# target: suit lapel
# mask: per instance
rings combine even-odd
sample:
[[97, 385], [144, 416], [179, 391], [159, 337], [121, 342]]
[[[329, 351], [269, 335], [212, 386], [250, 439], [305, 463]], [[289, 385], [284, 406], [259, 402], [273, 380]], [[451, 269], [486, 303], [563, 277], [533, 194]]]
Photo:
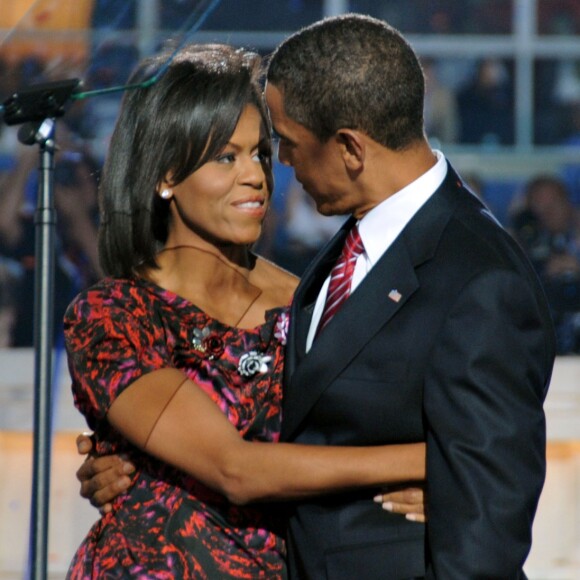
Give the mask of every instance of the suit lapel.
[[303, 275], [301, 282], [294, 296], [291, 309], [289, 334], [288, 339], [289, 347], [286, 354], [285, 365], [285, 383], [293, 373], [296, 366], [305, 355], [306, 342], [314, 308], [320, 289], [339, 256], [348, 232], [356, 220], [352, 218], [346, 221], [337, 233], [319, 253], [314, 259]]
[[462, 184], [450, 166], [447, 176], [441, 187], [417, 213], [316, 340], [309, 352], [305, 355], [305, 345], [315, 300], [322, 284], [337, 258], [348, 230], [354, 222], [353, 218], [348, 221], [306, 272], [293, 301], [287, 361], [282, 429], [282, 439], [288, 439], [298, 428], [308, 413], [331, 383], [350, 363], [379, 330], [392, 318], [397, 311], [404, 307], [420, 286], [415, 269], [434, 255], [441, 234], [459, 200], [458, 190]]
[[[308, 354], [297, 358], [297, 365], [292, 373], [288, 373], [285, 388], [282, 437], [287, 439], [300, 424], [305, 416], [327, 388], [361, 350], [372, 336], [395, 315], [418, 288], [418, 281], [404, 244], [398, 244], [396, 248], [390, 249], [371, 271], [317, 338]], [[296, 347], [304, 351], [305, 336], [299, 339], [303, 343]]]

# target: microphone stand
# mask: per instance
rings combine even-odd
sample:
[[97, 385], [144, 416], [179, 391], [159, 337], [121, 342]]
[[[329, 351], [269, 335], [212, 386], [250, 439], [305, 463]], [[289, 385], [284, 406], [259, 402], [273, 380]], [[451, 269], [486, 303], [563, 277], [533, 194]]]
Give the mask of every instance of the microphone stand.
[[18, 138], [25, 145], [38, 145], [40, 153], [39, 182], [35, 220], [35, 284], [34, 307], [34, 435], [31, 516], [30, 559], [30, 579], [45, 580], [47, 576], [48, 546], [48, 522], [50, 487], [50, 473], [52, 418], [52, 374], [53, 360], [55, 239], [56, 213], [54, 203], [54, 158], [56, 149], [55, 134], [56, 117], [62, 116], [74, 90], [81, 83], [78, 78], [33, 86], [11, 96], [3, 104], [4, 120], [7, 125], [22, 124], [18, 132]]

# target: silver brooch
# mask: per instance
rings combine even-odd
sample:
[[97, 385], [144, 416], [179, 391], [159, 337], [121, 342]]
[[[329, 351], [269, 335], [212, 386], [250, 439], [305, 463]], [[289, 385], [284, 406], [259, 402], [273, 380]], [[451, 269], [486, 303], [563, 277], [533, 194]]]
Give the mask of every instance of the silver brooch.
[[251, 351], [240, 356], [238, 367], [238, 373], [243, 376], [247, 377], [251, 377], [259, 373], [262, 374], [268, 372], [268, 364], [272, 359], [272, 357], [256, 351]]

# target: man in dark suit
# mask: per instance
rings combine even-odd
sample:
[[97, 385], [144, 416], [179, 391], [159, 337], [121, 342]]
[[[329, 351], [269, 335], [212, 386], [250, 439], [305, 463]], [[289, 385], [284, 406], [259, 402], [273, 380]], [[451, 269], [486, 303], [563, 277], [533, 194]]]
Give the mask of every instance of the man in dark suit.
[[[522, 567], [530, 548], [532, 523], [545, 476], [545, 423], [543, 404], [554, 360], [555, 336], [542, 289], [523, 252], [464, 184], [440, 152], [431, 150], [423, 132], [424, 77], [416, 55], [401, 35], [382, 21], [351, 15], [324, 20], [298, 32], [280, 45], [270, 61], [265, 93], [279, 141], [279, 160], [293, 167], [297, 177], [324, 215], [353, 215], [306, 271], [293, 301], [286, 364], [283, 440], [312, 444], [357, 445], [426, 441], [429, 518], [426, 526], [376, 508], [368, 492], [339, 494], [297, 504], [290, 517], [289, 552], [291, 578], [303, 580], [394, 580], [420, 577], [457, 580], [525, 578]], [[351, 293], [329, 321], [326, 306], [330, 274], [354, 225], [362, 241], [362, 253], [347, 262], [356, 264], [352, 276], [343, 273], [339, 299]]]
[[[311, 444], [358, 445], [427, 441], [427, 479], [429, 518], [426, 527], [376, 509], [366, 493], [343, 494], [297, 504], [290, 518], [289, 542], [291, 574], [295, 579], [398, 579], [419, 577], [453, 579], [525, 578], [522, 567], [530, 548], [532, 523], [545, 476], [545, 423], [543, 404], [554, 360], [554, 334], [545, 298], [534, 272], [519, 247], [464, 184], [440, 152], [432, 151], [423, 133], [424, 76], [415, 53], [400, 34], [383, 22], [355, 14], [317, 22], [285, 40], [270, 59], [265, 93], [279, 145], [279, 160], [293, 167], [297, 177], [324, 215], [349, 214], [353, 215], [306, 271], [293, 301], [286, 365], [282, 440]], [[356, 225], [364, 247], [349, 283], [351, 294], [321, 330], [331, 270], [342, 252], [347, 233]]]

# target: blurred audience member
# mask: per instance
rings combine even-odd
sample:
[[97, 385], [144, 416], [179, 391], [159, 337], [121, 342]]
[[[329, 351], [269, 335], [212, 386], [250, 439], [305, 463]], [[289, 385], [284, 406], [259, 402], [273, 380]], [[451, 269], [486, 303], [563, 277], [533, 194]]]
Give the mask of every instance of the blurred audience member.
[[580, 155], [576, 154], [580, 151], [580, 100], [569, 108], [568, 125], [568, 132], [562, 144], [568, 147], [574, 148], [574, 156], [568, 162], [564, 163], [561, 169], [561, 175], [569, 190], [572, 202], [577, 205], [580, 204]]
[[513, 24], [514, 20], [513, 12], [515, 9], [513, 0], [475, 0], [473, 1], [457, 3], [468, 18], [468, 22], [464, 28], [464, 32], [472, 32], [478, 34], [514, 34]]
[[16, 262], [0, 255], [0, 348], [5, 348], [11, 346], [12, 340], [12, 335], [16, 319], [17, 299], [16, 291], [18, 286], [18, 282], [22, 272], [20, 265]]
[[538, 145], [553, 145], [561, 143], [569, 131], [566, 106], [557, 99], [555, 93], [556, 80], [559, 74], [559, 61], [552, 59], [537, 59], [534, 64], [534, 76], [535, 80], [533, 88], [534, 107], [535, 113], [533, 121], [534, 127], [534, 143]]
[[551, 35], [568, 35], [572, 36], [580, 33], [580, 2], [577, 0], [541, 0], [537, 5], [538, 13], [538, 30], [540, 34]]
[[460, 34], [464, 33], [479, 34], [509, 34], [512, 30], [512, 0], [469, 0], [462, 2], [455, 0], [407, 0], [403, 2], [395, 0], [350, 0], [349, 7], [351, 11], [366, 13], [386, 21], [402, 31], [407, 33], [430, 34]]
[[580, 353], [580, 231], [577, 211], [570, 200], [568, 190], [560, 178], [548, 175], [542, 175], [534, 178], [526, 184], [521, 206], [513, 218], [514, 233], [528, 254], [542, 280], [551, 306], [558, 335], [558, 354]]
[[570, 59], [562, 59], [557, 62], [557, 66], [555, 82], [553, 89], [556, 101], [566, 106], [575, 105], [580, 102], [580, 60]]
[[457, 96], [461, 126], [460, 139], [461, 143], [472, 143], [492, 145], [501, 145], [512, 144], [514, 139], [513, 86], [512, 80], [507, 67], [501, 60], [494, 58], [486, 58], [481, 61], [477, 67], [473, 80], [464, 87]]
[[423, 59], [422, 64], [425, 75], [425, 108], [424, 113], [426, 134], [433, 146], [454, 143], [458, 137], [459, 119], [455, 93], [440, 81], [436, 64], [430, 59]]
[[[54, 307], [55, 341], [61, 337], [63, 312], [71, 299], [79, 290], [97, 279], [99, 272], [96, 249], [96, 223], [97, 219], [96, 178], [97, 166], [86, 153], [63, 148], [56, 157], [54, 199], [57, 217]], [[18, 274], [10, 277], [8, 283], [13, 287], [6, 292], [17, 298], [10, 316], [11, 336], [7, 341], [11, 347], [28, 347], [33, 345], [35, 256], [35, 239], [36, 235], [34, 219], [38, 186], [38, 152], [36, 148], [20, 146], [14, 167], [4, 175], [0, 183], [0, 257], [3, 262], [10, 265], [10, 271]], [[67, 133], [62, 126], [59, 134]]]

